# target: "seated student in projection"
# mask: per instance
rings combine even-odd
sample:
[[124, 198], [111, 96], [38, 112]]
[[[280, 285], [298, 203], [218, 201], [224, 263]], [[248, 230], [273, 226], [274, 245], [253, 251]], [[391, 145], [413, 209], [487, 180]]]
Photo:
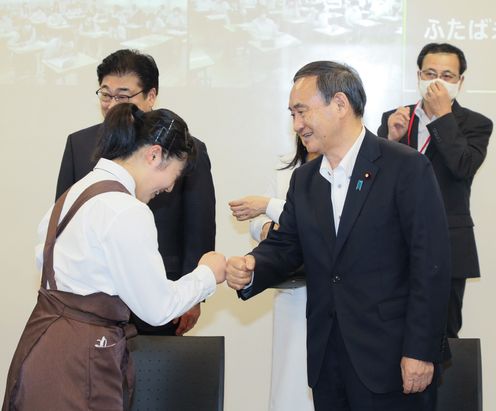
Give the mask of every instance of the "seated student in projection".
[[192, 272], [175, 281], [167, 280], [163, 261], [158, 250], [157, 233], [152, 212], [145, 204], [161, 192], [172, 190], [175, 182], [194, 155], [194, 145], [186, 124], [181, 118], [169, 110], [161, 109], [144, 113], [133, 104], [123, 103], [112, 108], [105, 117], [97, 150], [98, 162], [93, 171], [76, 183], [63, 195], [41, 221], [39, 231], [42, 242], [36, 249], [37, 264], [43, 272], [38, 301], [22, 335], [9, 370], [3, 410], [122, 410], [132, 386], [132, 367], [128, 368], [126, 340], [131, 331], [128, 322], [131, 310], [152, 325], [161, 325], [179, 316], [194, 305], [210, 296], [225, 278], [225, 257], [215, 252], [205, 253]]

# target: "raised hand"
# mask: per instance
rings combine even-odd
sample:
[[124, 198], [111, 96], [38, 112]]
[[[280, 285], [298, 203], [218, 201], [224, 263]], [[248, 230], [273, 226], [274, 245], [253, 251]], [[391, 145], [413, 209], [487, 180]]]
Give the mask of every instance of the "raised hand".
[[410, 112], [409, 108], [405, 107], [400, 107], [392, 114], [391, 114], [388, 120], [388, 140], [399, 141], [407, 132], [410, 119]]
[[427, 114], [431, 117], [434, 115], [437, 117], [440, 117], [452, 111], [452, 102], [447, 89], [442, 83], [441, 81], [434, 81], [427, 87], [427, 91], [423, 99], [424, 104], [424, 108]]
[[230, 208], [234, 217], [239, 221], [243, 221], [254, 218], [260, 215], [265, 213], [270, 199], [269, 197], [259, 196], [247, 196], [240, 199], [231, 201], [229, 203]]

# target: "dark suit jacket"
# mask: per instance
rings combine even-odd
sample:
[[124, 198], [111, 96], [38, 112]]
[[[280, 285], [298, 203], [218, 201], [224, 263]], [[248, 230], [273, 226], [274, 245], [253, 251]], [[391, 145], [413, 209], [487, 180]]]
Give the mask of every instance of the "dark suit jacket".
[[[215, 196], [210, 162], [205, 144], [194, 137], [197, 150], [197, 156], [192, 171], [177, 181], [171, 193], [162, 193], [149, 202], [149, 206], [153, 212], [157, 229], [159, 249], [165, 265], [168, 278], [174, 280], [192, 271], [197, 265], [200, 258], [204, 253], [215, 249], [215, 236], [216, 232], [215, 215]], [[73, 184], [92, 170], [96, 162], [93, 158], [93, 153], [99, 137], [100, 124], [79, 131], [68, 136], [57, 183], [56, 199]], [[140, 323], [140, 328], [147, 328], [145, 323]]]
[[[489, 139], [493, 126], [491, 120], [480, 114], [461, 107], [455, 99], [452, 108], [452, 112], [435, 120], [427, 126], [431, 136], [431, 141], [425, 153], [432, 163], [442, 193], [448, 220], [452, 253], [452, 274], [454, 278], [472, 278], [480, 276], [479, 264], [473, 228], [474, 224], [470, 212], [470, 201], [471, 185], [475, 174], [481, 165], [486, 155]], [[395, 110], [391, 110], [383, 114], [381, 124], [378, 130], [378, 136], [387, 138], [388, 132], [387, 122], [389, 117]], [[419, 119], [415, 116], [410, 137], [412, 146], [417, 149], [417, 140]], [[400, 143], [408, 144], [407, 134], [400, 139]], [[415, 105], [409, 107], [411, 116]]]
[[429, 161], [411, 148], [379, 138], [367, 131], [355, 164], [336, 237], [333, 219], [330, 184], [319, 172], [322, 156], [296, 169], [292, 177], [285, 207], [280, 219], [280, 229], [270, 233], [268, 238], [252, 251], [256, 263], [252, 286], [239, 293], [242, 298], [249, 298], [276, 283], [304, 261], [307, 274], [307, 348], [309, 385], [314, 386], [318, 379], [333, 321], [336, 316], [349, 355], [356, 371], [365, 385], [371, 390], [378, 393], [402, 389], [400, 362], [402, 356], [440, 363], [443, 357], [443, 342], [450, 283], [450, 260], [447, 223], [439, 189]]

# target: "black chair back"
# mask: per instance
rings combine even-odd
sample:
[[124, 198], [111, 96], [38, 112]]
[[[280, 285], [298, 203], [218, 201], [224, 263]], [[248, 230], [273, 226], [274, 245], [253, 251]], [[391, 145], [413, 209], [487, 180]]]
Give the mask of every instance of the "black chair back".
[[151, 336], [139, 335], [129, 341], [131, 354], [136, 372], [135, 390], [132, 401], [131, 411], [197, 411], [201, 410], [222, 411], [224, 399], [224, 374], [225, 354], [224, 337], [197, 337]]
[[481, 356], [480, 339], [472, 339], [466, 338], [452, 339], [448, 339], [452, 357], [450, 361], [444, 365], [444, 369], [441, 378], [441, 382], [438, 388], [438, 394], [436, 411], [482, 411], [482, 375]]

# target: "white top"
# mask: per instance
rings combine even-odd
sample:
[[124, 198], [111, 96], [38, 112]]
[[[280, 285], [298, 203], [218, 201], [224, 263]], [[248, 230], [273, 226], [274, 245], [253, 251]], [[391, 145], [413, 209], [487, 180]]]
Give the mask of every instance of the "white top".
[[[92, 184], [104, 180], [116, 180], [122, 183], [132, 195], [116, 192], [103, 193], [91, 199], [81, 207], [56, 241], [54, 252], [54, 262], [55, 280], [59, 290], [82, 295], [101, 292], [111, 295], [118, 295], [136, 315], [146, 322], [154, 326], [162, 325], [181, 315], [194, 305], [213, 294], [216, 288], [215, 277], [209, 267], [203, 265], [176, 281], [167, 280], [162, 258], [158, 250], [157, 233], [152, 212], [147, 205], [135, 198], [135, 183], [131, 175], [122, 167], [113, 161], [101, 159], [92, 172], [72, 186], [67, 196], [62, 212], [61, 219], [82, 191]], [[38, 230], [41, 243], [36, 248], [37, 267], [41, 270], [43, 262], [43, 249], [52, 207], [41, 221]]]
[[274, 171], [271, 175], [269, 185], [264, 195], [270, 198], [265, 214], [262, 215], [250, 221], [250, 231], [253, 239], [259, 242], [263, 225], [268, 222], [273, 221], [277, 224], [279, 224], [279, 218], [283, 210], [286, 201], [285, 200], [291, 177], [294, 170], [300, 165], [299, 163], [293, 168], [280, 170], [281, 168], [286, 167], [294, 156], [294, 154], [291, 156], [285, 156], [280, 159]]
[[357, 157], [365, 135], [365, 128], [362, 126], [361, 132], [355, 142], [342, 159], [337, 167], [334, 170], [325, 156], [323, 156], [320, 168], [320, 173], [331, 185], [331, 196], [334, 222], [335, 230], [337, 235], [340, 220], [350, 181]]

